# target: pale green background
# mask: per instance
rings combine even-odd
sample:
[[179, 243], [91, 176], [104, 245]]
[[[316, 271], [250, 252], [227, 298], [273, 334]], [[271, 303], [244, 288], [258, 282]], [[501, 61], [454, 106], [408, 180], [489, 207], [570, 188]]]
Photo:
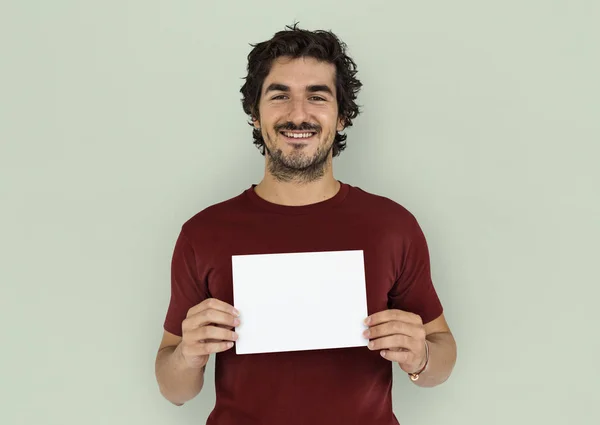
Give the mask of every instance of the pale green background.
[[168, 299], [170, 257], [181, 223], [202, 208], [240, 193], [263, 176], [263, 160], [253, 145], [239, 95], [250, 43], [262, 41], [297, 19], [302, 27], [332, 29], [348, 44], [364, 85], [358, 101], [365, 109], [349, 133], [348, 148], [334, 164], [337, 178], [400, 202], [418, 216], [430, 244], [434, 279], [459, 346], [459, 359], [451, 380], [437, 389], [419, 389], [397, 372], [394, 393], [395, 411], [402, 425], [583, 424], [600, 424], [600, 388], [598, 326], [600, 211], [600, 10], [599, 1], [301, 1], [206, 2], [198, 1], [1, 1], [0, 6], [0, 267], [1, 303], [0, 421], [1, 425], [100, 424], [203, 424], [214, 403], [212, 360], [202, 395], [180, 409], [160, 397], [154, 378], [154, 360]]

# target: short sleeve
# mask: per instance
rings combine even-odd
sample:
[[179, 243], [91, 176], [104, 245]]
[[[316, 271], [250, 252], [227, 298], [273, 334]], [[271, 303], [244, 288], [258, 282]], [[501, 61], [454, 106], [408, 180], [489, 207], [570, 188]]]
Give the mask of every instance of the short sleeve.
[[426, 240], [421, 228], [413, 217], [408, 238], [406, 243], [407, 247], [400, 253], [401, 259], [399, 263], [398, 278], [388, 295], [389, 308], [411, 312], [420, 316], [424, 324], [434, 320], [442, 314], [443, 308], [432, 281], [430, 267], [430, 256]]
[[209, 297], [207, 288], [204, 282], [198, 277], [197, 263], [197, 259], [193, 248], [182, 229], [176, 241], [172, 257], [171, 266], [171, 291], [170, 300], [164, 323], [164, 329], [169, 332], [178, 336], [182, 336], [182, 322], [186, 318], [188, 310]]

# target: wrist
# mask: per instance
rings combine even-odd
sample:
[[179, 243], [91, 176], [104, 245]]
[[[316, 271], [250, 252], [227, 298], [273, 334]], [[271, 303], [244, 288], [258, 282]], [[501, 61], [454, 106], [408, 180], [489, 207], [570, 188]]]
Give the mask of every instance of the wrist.
[[172, 354], [174, 358], [177, 368], [180, 369], [186, 367], [187, 367], [187, 363], [182, 351], [182, 342], [180, 342], [175, 348]]
[[420, 375], [426, 371], [429, 364], [429, 344], [427, 340], [425, 340], [425, 353], [424, 358], [421, 362], [421, 363], [415, 372], [411, 373], [409, 373], [409, 376], [412, 381], [415, 381], [419, 379]]

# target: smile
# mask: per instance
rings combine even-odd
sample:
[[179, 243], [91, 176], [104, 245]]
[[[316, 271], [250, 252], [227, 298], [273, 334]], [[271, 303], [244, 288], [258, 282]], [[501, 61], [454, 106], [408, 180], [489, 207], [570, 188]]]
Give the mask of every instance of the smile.
[[279, 133], [283, 135], [287, 138], [297, 140], [295, 139], [302, 140], [309, 139], [315, 135], [317, 133], [313, 132], [298, 132], [282, 131]]

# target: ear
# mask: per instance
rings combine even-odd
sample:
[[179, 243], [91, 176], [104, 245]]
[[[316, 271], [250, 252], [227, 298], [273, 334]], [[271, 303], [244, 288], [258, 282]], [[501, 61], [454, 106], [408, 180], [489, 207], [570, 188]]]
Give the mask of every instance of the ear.
[[260, 121], [254, 117], [252, 118], [252, 122], [254, 126], [256, 129], [260, 129]]
[[337, 127], [336, 129], [338, 132], [341, 131], [345, 128], [344, 125], [344, 121], [342, 117], [341, 116], [338, 120]]

